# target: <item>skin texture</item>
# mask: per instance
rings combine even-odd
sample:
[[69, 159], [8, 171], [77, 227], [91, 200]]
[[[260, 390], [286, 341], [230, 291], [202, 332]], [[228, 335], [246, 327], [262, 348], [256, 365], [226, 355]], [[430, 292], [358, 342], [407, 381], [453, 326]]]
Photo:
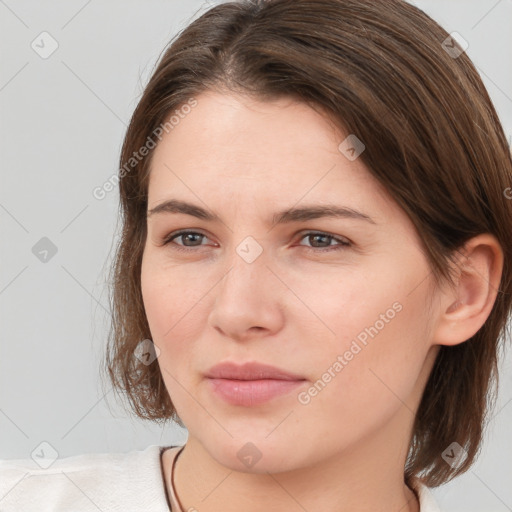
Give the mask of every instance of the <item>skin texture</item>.
[[[412, 223], [369, 173], [359, 158], [351, 161], [337, 147], [349, 135], [342, 133], [318, 111], [290, 98], [265, 103], [240, 96], [209, 91], [197, 97], [198, 104], [158, 145], [153, 156], [148, 196], [148, 210], [171, 198], [190, 202], [218, 214], [223, 222], [211, 222], [183, 214], [166, 213], [148, 216], [148, 234], [143, 258], [141, 284], [146, 312], [166, 388], [190, 436], [175, 466], [174, 484], [184, 510], [230, 511], [418, 511], [418, 502], [402, 478], [415, 414], [440, 344], [451, 345], [465, 341], [477, 331], [491, 312], [503, 261], [499, 245], [491, 235], [481, 235], [468, 243], [466, 265], [456, 288], [433, 288], [433, 278]], [[215, 364], [227, 360], [236, 362], [257, 361], [277, 366], [307, 379], [299, 389], [252, 407], [229, 405], [212, 392], [203, 374]], [[270, 220], [275, 212], [289, 207], [328, 203], [358, 209], [374, 219], [375, 224], [355, 219], [325, 218], [272, 226]], [[309, 391], [367, 327], [381, 327], [339, 371], [331, 371], [331, 378], [307, 404], [299, 402], [298, 393]], [[250, 235], [264, 250], [251, 264], [240, 256], [236, 248]], [[237, 454], [247, 442], [262, 457], [250, 467]], [[206, 236], [178, 237], [165, 246], [163, 239], [184, 228]], [[332, 239], [304, 235], [317, 230], [352, 243], [347, 247]], [[164, 453], [164, 473], [169, 486], [170, 465]], [[376, 323], [388, 311], [387, 321]]]

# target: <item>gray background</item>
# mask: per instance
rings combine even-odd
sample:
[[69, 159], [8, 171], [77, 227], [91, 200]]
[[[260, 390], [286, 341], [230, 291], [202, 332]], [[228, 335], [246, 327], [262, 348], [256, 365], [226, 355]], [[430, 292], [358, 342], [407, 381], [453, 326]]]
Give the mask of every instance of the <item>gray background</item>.
[[[184, 444], [188, 432], [176, 425], [162, 427], [128, 417], [109, 390], [104, 396], [98, 372], [108, 327], [109, 310], [105, 283], [114, 245], [118, 199], [117, 189], [99, 201], [91, 193], [115, 173], [126, 126], [160, 53], [175, 34], [216, 2], [150, 0], [144, 2], [79, 0], [55, 2], [0, 0], [0, 140], [1, 164], [0, 211], [0, 322], [0, 458], [26, 458], [44, 441], [52, 445], [60, 457], [93, 452], [123, 452], [146, 447], [151, 444]], [[512, 0], [413, 1], [450, 32], [457, 31], [469, 42], [468, 54], [473, 59], [496, 106], [510, 141], [512, 132]], [[504, 512], [512, 510], [512, 367], [509, 350], [501, 365], [500, 394], [481, 454], [470, 472], [433, 491], [443, 511], [466, 511]], [[44, 60], [30, 45], [45, 30], [59, 45], [55, 52]], [[58, 251], [43, 262], [32, 252], [35, 245], [50, 246], [45, 236]], [[51, 40], [45, 35], [45, 49], [50, 48]]]

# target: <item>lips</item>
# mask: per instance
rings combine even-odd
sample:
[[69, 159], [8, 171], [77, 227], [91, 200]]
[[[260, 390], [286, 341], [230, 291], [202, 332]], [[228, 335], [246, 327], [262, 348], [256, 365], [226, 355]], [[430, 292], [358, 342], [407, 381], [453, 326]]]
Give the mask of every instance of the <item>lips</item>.
[[289, 372], [277, 367], [255, 362], [249, 362], [241, 365], [231, 362], [224, 362], [214, 366], [206, 373], [205, 377], [216, 379], [245, 380], [260, 380], [267, 379], [289, 381], [300, 381], [307, 380], [302, 376]]
[[289, 395], [294, 390], [303, 385], [306, 380], [303, 376], [298, 375], [277, 367], [255, 362], [249, 362], [241, 365], [226, 361], [211, 368], [205, 375], [210, 390], [225, 402], [234, 406], [252, 407], [266, 403], [280, 396]]

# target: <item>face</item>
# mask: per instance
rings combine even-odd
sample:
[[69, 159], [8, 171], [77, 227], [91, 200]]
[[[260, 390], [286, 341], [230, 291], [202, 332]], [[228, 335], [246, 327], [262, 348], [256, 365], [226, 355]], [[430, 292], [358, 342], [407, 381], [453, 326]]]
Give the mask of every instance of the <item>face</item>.
[[[241, 471], [243, 449], [262, 458], [247, 472], [279, 471], [307, 466], [349, 449], [380, 432], [396, 418], [411, 422], [414, 414], [403, 405], [417, 394], [434, 345], [428, 334], [434, 318], [428, 308], [431, 273], [411, 221], [372, 177], [359, 158], [346, 151], [346, 136], [315, 109], [289, 98], [265, 103], [237, 96], [208, 92], [196, 97], [198, 103], [162, 138], [153, 155], [148, 195], [148, 212], [170, 200], [189, 203], [214, 215], [216, 219], [202, 218], [172, 207], [148, 216], [141, 280], [144, 304], [153, 340], [160, 352], [157, 360], [172, 401], [190, 436], [220, 463]], [[238, 392], [240, 403], [226, 400], [205, 375], [216, 364], [227, 361], [236, 363], [257, 362], [275, 366], [304, 379], [278, 388], [277, 394], [261, 399], [261, 390]], [[333, 216], [289, 213], [278, 220], [278, 212], [295, 209], [316, 209], [327, 206], [360, 213]], [[242, 401], [254, 397], [252, 405]]]

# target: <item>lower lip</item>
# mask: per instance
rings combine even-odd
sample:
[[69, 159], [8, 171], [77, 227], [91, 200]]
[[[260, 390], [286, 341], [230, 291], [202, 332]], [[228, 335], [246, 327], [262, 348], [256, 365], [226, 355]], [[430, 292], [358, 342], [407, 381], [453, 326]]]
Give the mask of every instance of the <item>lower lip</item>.
[[303, 384], [306, 380], [295, 380], [291, 381], [270, 379], [256, 380], [236, 380], [213, 378], [209, 378], [213, 391], [227, 402], [233, 405], [252, 406], [264, 403], [280, 395], [286, 394]]

